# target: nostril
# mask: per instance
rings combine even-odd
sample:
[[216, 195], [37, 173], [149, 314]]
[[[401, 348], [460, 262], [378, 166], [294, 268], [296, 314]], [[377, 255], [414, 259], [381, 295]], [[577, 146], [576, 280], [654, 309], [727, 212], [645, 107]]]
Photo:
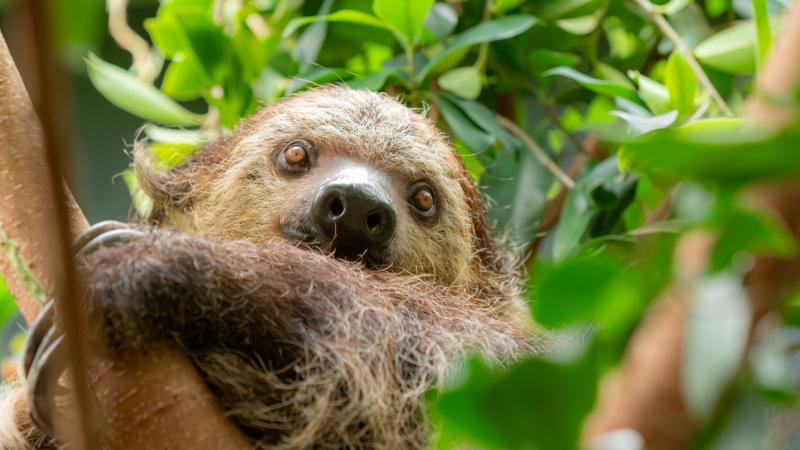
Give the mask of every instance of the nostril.
[[329, 207], [331, 213], [331, 217], [335, 219], [343, 215], [345, 207], [340, 197], [336, 197], [330, 202]]
[[375, 212], [368, 215], [366, 220], [367, 228], [371, 233], [375, 233], [379, 232], [381, 228], [385, 221], [385, 217], [383, 213], [379, 212]]

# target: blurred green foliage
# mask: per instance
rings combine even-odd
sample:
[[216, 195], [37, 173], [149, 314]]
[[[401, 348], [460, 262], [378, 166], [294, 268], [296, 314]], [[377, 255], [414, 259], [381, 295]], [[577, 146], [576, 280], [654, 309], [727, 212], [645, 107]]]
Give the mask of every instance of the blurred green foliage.
[[[578, 449], [581, 426], [594, 404], [600, 378], [618, 365], [630, 337], [651, 300], [672, 280], [674, 244], [686, 233], [697, 229], [712, 234], [715, 243], [708, 268], [694, 280], [680, 280], [692, 293], [682, 380], [686, 402], [701, 430], [695, 440], [697, 448], [790, 448], [791, 432], [773, 433], [764, 417], [792, 413], [798, 385], [799, 361], [789, 351], [800, 339], [799, 297], [787, 298], [783, 314], [755, 335], [746, 355], [751, 316], [743, 279], [754, 255], [796, 256], [797, 245], [780, 221], [749, 204], [740, 192], [753, 182], [799, 176], [800, 126], [773, 132], [751, 130], [741, 118], [744, 100], [753, 90], [753, 76], [765, 60], [788, 0], [631, 1], [615, 0], [250, 0], [162, 0], [154, 17], [144, 23], [149, 39], [166, 64], [155, 84], [136, 67], [118, 68], [90, 53], [86, 58], [88, 73], [97, 89], [115, 105], [149, 122], [144, 131], [165, 169], [175, 164], [205, 142], [227, 132], [262, 105], [316, 85], [331, 82], [393, 93], [426, 113], [448, 132], [470, 173], [490, 200], [490, 217], [514, 254], [530, 261], [527, 285], [534, 319], [564, 339], [554, 354], [524, 361], [507, 368], [493, 368], [476, 359], [466, 362], [458, 384], [431, 396], [436, 440], [442, 449], [461, 442], [486, 448]], [[497, 122], [497, 113], [512, 120], [542, 147], [546, 156], [575, 180], [574, 187], [562, 184], [514, 131]], [[128, 172], [125, 177], [136, 211], [146, 217], [151, 206]], [[641, 7], [663, 17], [689, 51], [684, 54]], [[542, 228], [544, 211], [566, 193], [556, 225]], [[84, 42], [93, 32], [91, 14], [76, 21], [75, 42]], [[606, 449], [638, 448], [635, 439]]]

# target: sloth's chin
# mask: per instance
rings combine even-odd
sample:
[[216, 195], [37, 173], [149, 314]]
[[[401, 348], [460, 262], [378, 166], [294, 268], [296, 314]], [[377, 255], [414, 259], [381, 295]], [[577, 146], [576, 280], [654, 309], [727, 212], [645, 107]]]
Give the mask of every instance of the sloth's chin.
[[336, 242], [311, 230], [300, 227], [287, 227], [282, 230], [283, 236], [295, 246], [325, 254], [335, 258], [360, 263], [366, 267], [372, 269], [387, 268], [390, 264], [390, 252], [388, 247], [376, 248], [349, 248], [337, 246]]

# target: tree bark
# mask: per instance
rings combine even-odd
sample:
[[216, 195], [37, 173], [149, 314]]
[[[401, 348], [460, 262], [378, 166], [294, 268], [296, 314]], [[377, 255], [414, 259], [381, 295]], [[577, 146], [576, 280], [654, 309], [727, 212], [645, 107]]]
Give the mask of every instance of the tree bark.
[[[92, 361], [89, 374], [98, 414], [93, 415], [93, 429], [102, 431], [101, 439], [111, 448], [247, 448], [249, 443], [224, 416], [200, 377], [186, 356], [173, 347], [163, 346], [152, 349], [148, 354], [132, 355], [126, 360], [114, 363], [96, 358]], [[64, 274], [60, 261], [53, 253], [59, 246], [60, 226], [67, 226], [76, 233], [86, 229], [88, 224], [72, 196], [67, 192], [70, 225], [60, 224], [56, 215], [55, 200], [48, 170], [42, 130], [4, 39], [0, 35], [0, 225], [10, 239], [19, 245], [21, 257], [51, 296]], [[0, 251], [0, 270], [17, 302], [20, 310], [29, 324], [34, 320], [41, 306], [28, 291], [12, 265], [8, 254]]]

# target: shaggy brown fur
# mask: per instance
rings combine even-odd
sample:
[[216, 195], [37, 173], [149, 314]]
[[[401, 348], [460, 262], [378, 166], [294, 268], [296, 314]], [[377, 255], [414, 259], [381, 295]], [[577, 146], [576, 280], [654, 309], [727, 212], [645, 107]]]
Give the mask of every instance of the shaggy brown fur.
[[[190, 355], [228, 416], [257, 446], [275, 448], [420, 448], [426, 445], [427, 426], [422, 402], [426, 391], [443, 383], [461, 354], [473, 350], [499, 365], [535, 351], [538, 344], [519, 293], [519, 281], [504, 253], [491, 237], [480, 197], [454, 151], [431, 123], [383, 94], [329, 87], [298, 94], [261, 111], [229, 136], [209, 146], [167, 173], [153, 172], [145, 146], [138, 147], [134, 161], [142, 185], [155, 201], [154, 222], [160, 226], [138, 241], [96, 251], [83, 261], [106, 343], [115, 352], [146, 350], [149, 342], [174, 338]], [[388, 266], [377, 271], [298, 246], [281, 231], [286, 224], [302, 223], [328, 156], [343, 156], [391, 175], [398, 224], [389, 249]], [[319, 167], [299, 176], [286, 176], [275, 168], [273, 154], [296, 137], [311, 141], [319, 153]], [[407, 208], [407, 186], [423, 178], [435, 188], [439, 216], [433, 223], [420, 223]]]

